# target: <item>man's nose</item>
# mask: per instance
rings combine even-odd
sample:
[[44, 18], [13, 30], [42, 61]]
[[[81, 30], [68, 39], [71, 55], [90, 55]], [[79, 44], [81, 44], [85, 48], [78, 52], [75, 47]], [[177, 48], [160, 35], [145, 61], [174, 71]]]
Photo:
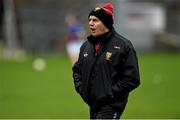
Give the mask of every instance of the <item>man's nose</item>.
[[91, 20], [89, 21], [89, 25], [93, 26], [91, 25], [93, 25], [93, 21]]

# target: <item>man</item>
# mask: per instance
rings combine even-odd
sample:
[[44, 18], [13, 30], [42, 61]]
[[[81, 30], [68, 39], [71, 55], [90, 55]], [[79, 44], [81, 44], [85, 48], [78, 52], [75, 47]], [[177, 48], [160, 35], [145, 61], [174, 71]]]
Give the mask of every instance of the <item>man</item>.
[[90, 119], [119, 119], [126, 105], [129, 93], [131, 91], [140, 85], [138, 65], [136, 53], [130, 41], [120, 35], [114, 30], [113, 25], [113, 8], [112, 4], [108, 3], [102, 7], [98, 7], [92, 10], [88, 16], [91, 35], [86, 39], [88, 39], [81, 47], [78, 61], [74, 64], [73, 69], [73, 74], [74, 82], [76, 90], [81, 96], [84, 101], [89, 105], [90, 109]]

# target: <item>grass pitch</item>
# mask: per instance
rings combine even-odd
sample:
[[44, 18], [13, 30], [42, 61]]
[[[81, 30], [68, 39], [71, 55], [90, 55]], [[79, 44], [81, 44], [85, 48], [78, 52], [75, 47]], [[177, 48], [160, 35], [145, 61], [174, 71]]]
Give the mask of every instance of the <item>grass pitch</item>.
[[[89, 118], [89, 111], [87, 105], [83, 102], [79, 96], [75, 91], [73, 84], [71, 66], [69, 59], [65, 56], [50, 56], [42, 57], [45, 65], [43, 69], [38, 70], [33, 66], [36, 59], [41, 56], [35, 57], [31, 56], [22, 61], [6, 60], [0, 58], [0, 119], [6, 118], [10, 119], [13, 118], [20, 119], [18, 118], [39, 119], [51, 119], [55, 118], [60, 119], [69, 119], [73, 118], [77, 119], [82, 118]], [[133, 118], [137, 119], [142, 118], [180, 118], [180, 114], [179, 113], [180, 109], [179, 105], [180, 97], [180, 54], [142, 54], [138, 56], [139, 60], [139, 64], [141, 77], [141, 83], [140, 87], [133, 91], [130, 95], [128, 104], [123, 114], [122, 118]]]

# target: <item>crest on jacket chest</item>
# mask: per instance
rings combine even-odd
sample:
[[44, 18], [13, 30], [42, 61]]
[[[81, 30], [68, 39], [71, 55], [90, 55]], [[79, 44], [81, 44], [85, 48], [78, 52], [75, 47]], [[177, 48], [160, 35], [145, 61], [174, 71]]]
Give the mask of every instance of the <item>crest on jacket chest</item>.
[[112, 52], [107, 51], [105, 54], [105, 58], [106, 60], [110, 60], [112, 56]]

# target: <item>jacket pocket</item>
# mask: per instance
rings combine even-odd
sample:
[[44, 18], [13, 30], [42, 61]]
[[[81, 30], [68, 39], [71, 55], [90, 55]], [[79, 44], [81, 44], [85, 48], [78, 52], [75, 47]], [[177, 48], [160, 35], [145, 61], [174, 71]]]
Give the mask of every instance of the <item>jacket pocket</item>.
[[112, 88], [113, 95], [113, 99], [116, 101], [120, 101], [118, 102], [122, 101], [121, 102], [127, 99], [127, 98], [129, 94], [128, 92], [124, 92], [123, 90], [119, 91], [118, 89], [119, 89], [117, 85], [117, 83], [113, 83], [111, 88]]

